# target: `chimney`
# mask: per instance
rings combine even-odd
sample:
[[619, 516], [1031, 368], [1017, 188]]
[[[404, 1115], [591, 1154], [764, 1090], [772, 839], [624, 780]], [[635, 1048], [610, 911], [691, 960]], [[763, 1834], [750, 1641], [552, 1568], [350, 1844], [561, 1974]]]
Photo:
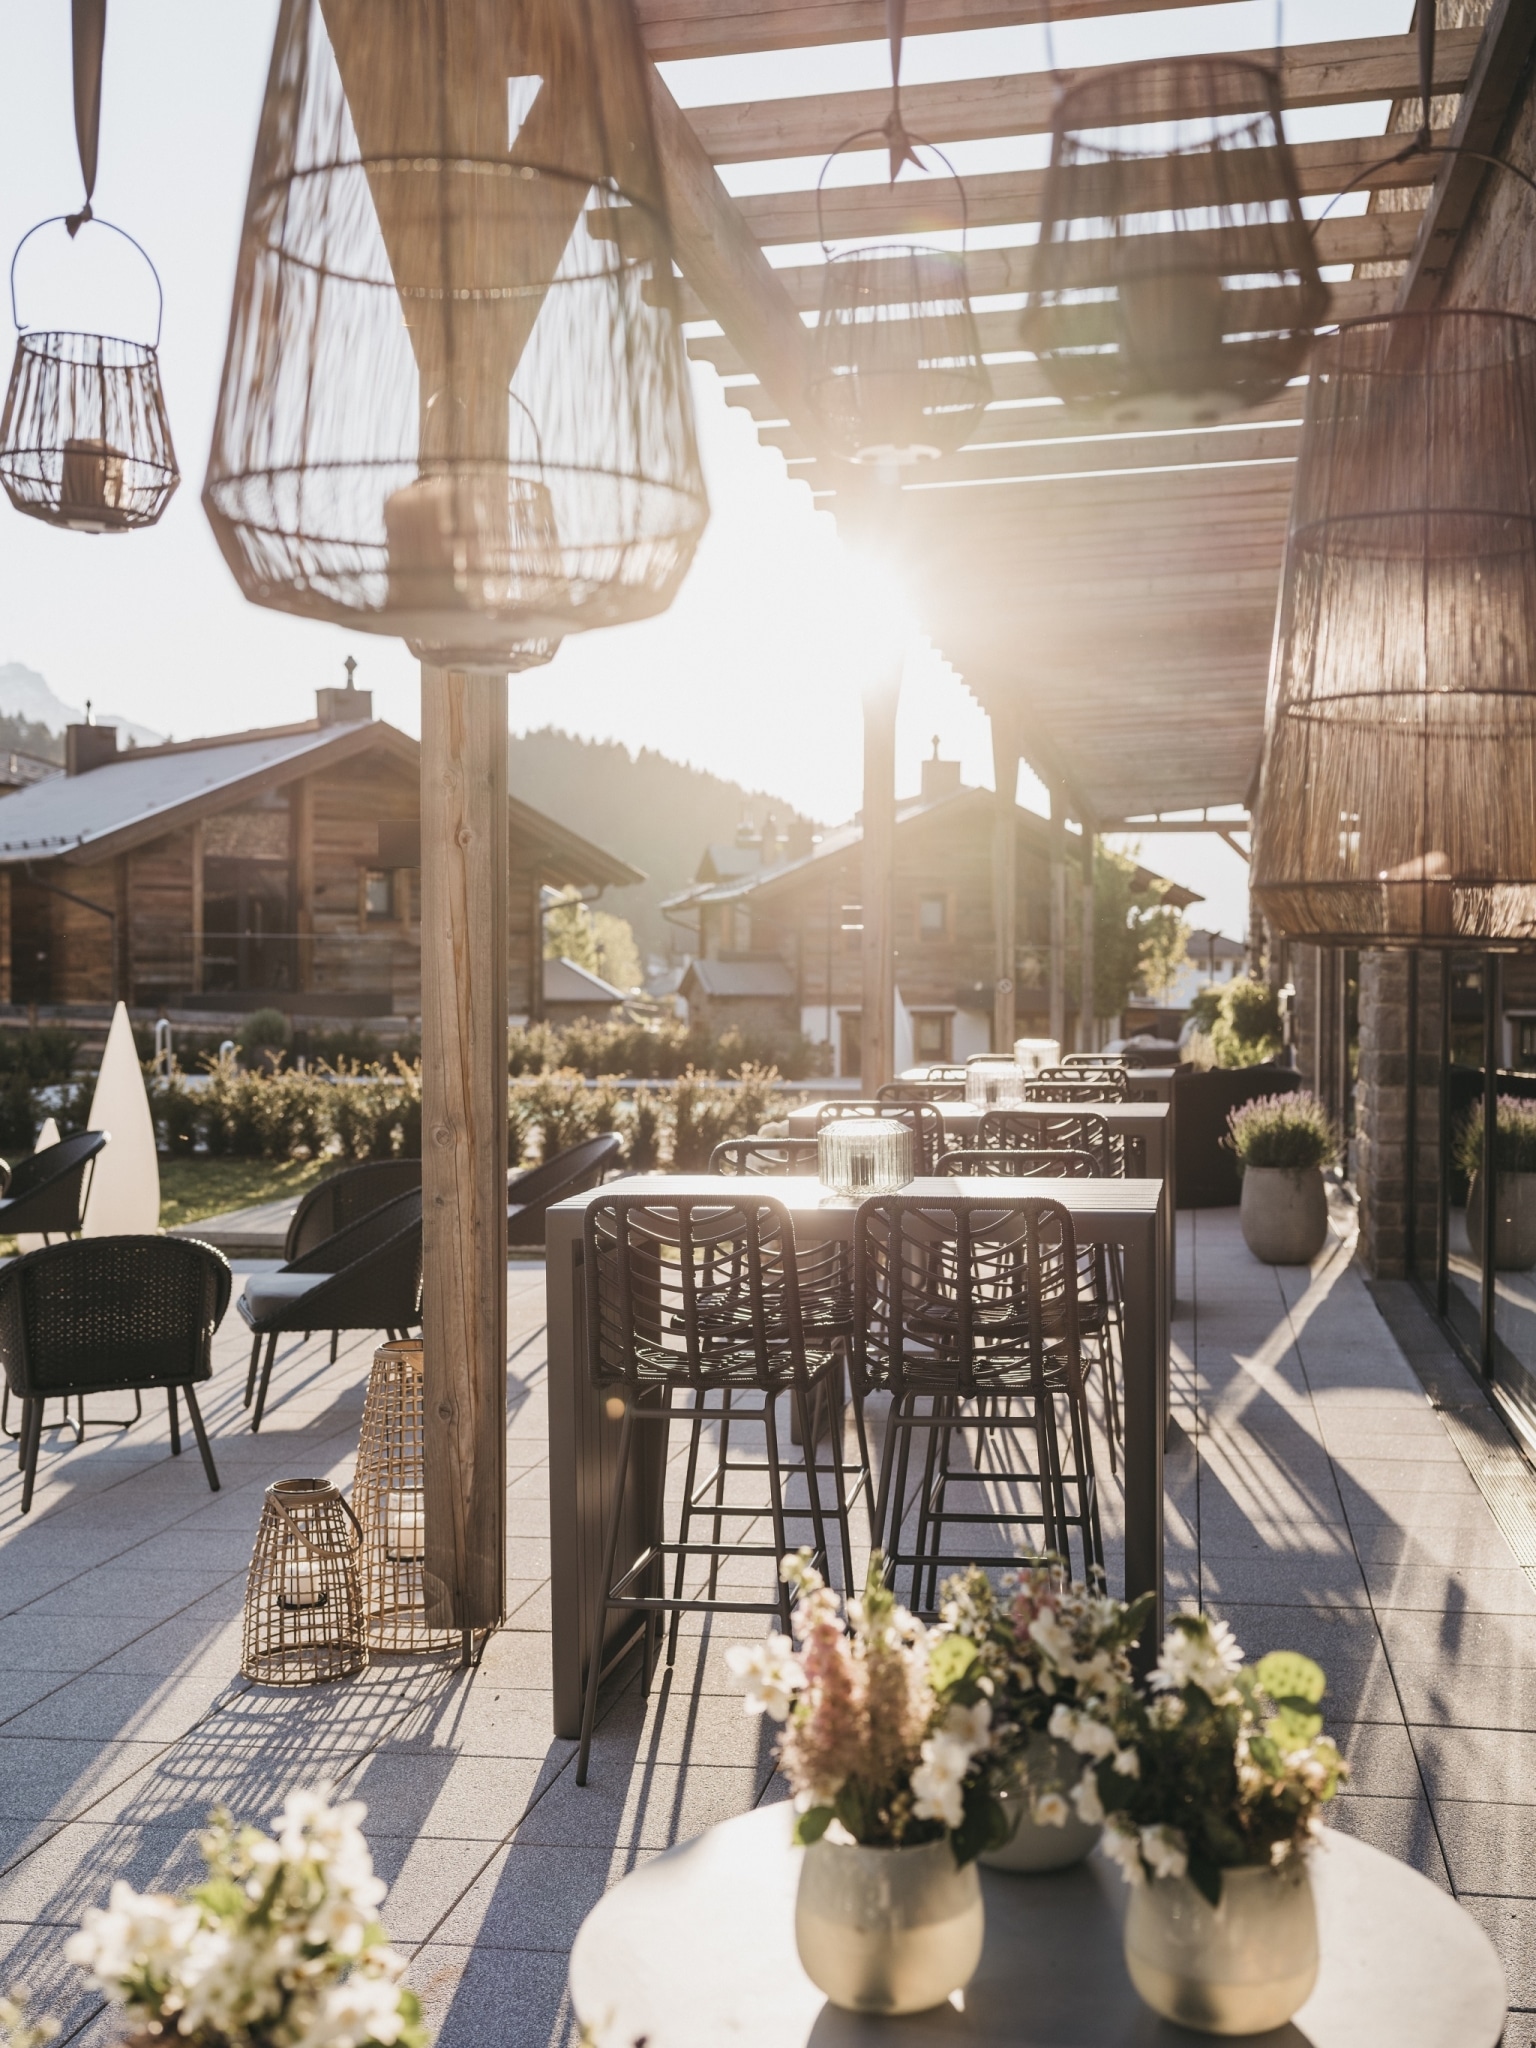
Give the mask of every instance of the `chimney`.
[[349, 654], [344, 663], [347, 679], [345, 688], [322, 687], [316, 691], [317, 721], [322, 727], [369, 721], [373, 718], [371, 691], [357, 690], [353, 681], [357, 663]]
[[946, 761], [939, 758], [940, 739], [936, 734], [932, 740], [932, 756], [922, 763], [921, 796], [923, 801], [928, 802], [955, 794], [961, 789], [961, 770], [959, 761]]
[[764, 867], [775, 865], [783, 856], [783, 844], [777, 821], [772, 811], [765, 814], [761, 832], [760, 861]]
[[85, 722], [66, 726], [66, 775], [71, 776], [83, 775], [115, 759], [118, 749], [118, 729], [112, 725], [99, 725], [94, 722], [91, 703], [87, 699]]
[[735, 844], [740, 850], [759, 846], [759, 836], [749, 816], [744, 816], [736, 829]]

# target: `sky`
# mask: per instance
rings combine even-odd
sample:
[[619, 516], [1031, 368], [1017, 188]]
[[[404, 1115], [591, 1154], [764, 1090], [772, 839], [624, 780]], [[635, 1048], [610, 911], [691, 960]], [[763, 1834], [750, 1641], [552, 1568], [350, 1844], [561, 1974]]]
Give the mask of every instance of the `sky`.
[[[95, 701], [178, 737], [309, 717], [316, 686], [339, 683], [349, 652], [380, 716], [419, 731], [419, 671], [401, 642], [260, 610], [240, 597], [198, 503], [217, 393], [242, 214], [277, 0], [111, 0], [95, 212], [131, 231], [151, 254], [165, 288], [162, 373], [184, 481], [159, 526], [143, 534], [95, 537], [61, 533], [0, 507], [0, 658], [37, 668], [65, 702]], [[860, 804], [860, 692], [873, 673], [894, 658], [903, 660], [897, 786], [912, 791], [934, 735], [970, 781], [991, 784], [988, 720], [887, 583], [849, 560], [832, 523], [725, 398], [713, 369], [695, 365], [693, 395], [713, 515], [683, 590], [663, 619], [569, 639], [549, 668], [511, 679], [512, 730], [548, 725], [657, 750], [761, 789], [831, 824], [848, 818]], [[0, 0], [0, 252], [13, 248], [35, 222], [78, 206], [66, 0]], [[1054, 39], [1058, 64], [1104, 63], [1173, 47], [1257, 47], [1278, 36], [1288, 42], [1404, 31], [1408, 0], [1238, 0], [1233, 4], [1062, 27]], [[16, 267], [17, 306], [25, 322], [144, 335], [154, 328], [154, 288], [132, 254], [99, 231], [69, 243], [57, 225], [30, 240]], [[668, 81], [684, 106], [778, 93], [879, 86], [889, 75], [883, 45], [668, 65]], [[1235, 854], [1206, 835], [1144, 835], [1145, 861], [1206, 895], [1190, 918], [1242, 938], [1247, 924], [1245, 869]], [[910, 38], [903, 81], [1038, 69], [1047, 63], [1041, 30]], [[1041, 141], [965, 145], [952, 153], [963, 174], [1043, 161]], [[819, 162], [729, 167], [735, 192], [814, 185]], [[1296, 140], [1384, 123], [1323, 111], [1291, 126]], [[1019, 794], [1043, 809], [1043, 792], [1026, 771]]]

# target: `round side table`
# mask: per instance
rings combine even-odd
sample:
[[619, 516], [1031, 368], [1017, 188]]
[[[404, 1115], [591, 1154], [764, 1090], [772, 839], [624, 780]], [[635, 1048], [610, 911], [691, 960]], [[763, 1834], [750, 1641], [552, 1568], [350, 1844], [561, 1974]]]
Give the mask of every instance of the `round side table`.
[[[1125, 1972], [1120, 1944], [1125, 1884], [1098, 1854], [1073, 1870], [1039, 1877], [982, 1872], [988, 1930], [983, 1960], [971, 1985], [950, 2004], [894, 2022], [855, 2015], [831, 2007], [799, 1968], [792, 1926], [800, 1856], [790, 1843], [791, 1808], [780, 1803], [722, 1823], [632, 1872], [592, 1910], [571, 1951], [570, 1986], [575, 2015], [602, 2048], [744, 2048], [894, 2048], [1050, 2048], [1148, 2048], [1214, 2040], [1162, 2022], [1139, 2000]], [[1312, 1861], [1322, 1951], [1318, 1987], [1291, 2025], [1257, 2038], [1269, 2048], [1497, 2048], [1507, 2010], [1503, 1973], [1487, 1936], [1451, 1898], [1405, 1865], [1349, 1837], [1328, 1831]]]

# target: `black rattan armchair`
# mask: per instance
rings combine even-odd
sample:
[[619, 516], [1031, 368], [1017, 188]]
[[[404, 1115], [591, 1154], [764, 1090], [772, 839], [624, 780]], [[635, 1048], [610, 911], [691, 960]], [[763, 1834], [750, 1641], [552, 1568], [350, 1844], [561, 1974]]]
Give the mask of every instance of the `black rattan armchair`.
[[421, 1187], [422, 1171], [420, 1159], [389, 1159], [359, 1164], [327, 1176], [310, 1189], [301, 1200], [288, 1227], [283, 1258], [291, 1262], [399, 1196]]
[[27, 1254], [0, 1270], [0, 1361], [8, 1387], [22, 1402], [20, 1465], [24, 1475], [21, 1513], [30, 1512], [45, 1402], [54, 1397], [68, 1400], [98, 1392], [136, 1392], [164, 1386], [168, 1403], [172, 1453], [181, 1454], [177, 1392], [184, 1394], [210, 1489], [220, 1487], [193, 1385], [211, 1378], [211, 1343], [229, 1303], [232, 1276], [221, 1253], [196, 1241], [156, 1236], [122, 1236], [61, 1243]]
[[252, 1432], [260, 1428], [279, 1335], [319, 1329], [406, 1331], [420, 1320], [422, 1195], [419, 1188], [404, 1193], [272, 1273], [252, 1275], [237, 1307], [254, 1336], [245, 1396], [247, 1407], [254, 1401]]
[[20, 1161], [11, 1173], [9, 1186], [0, 1201], [0, 1234], [35, 1233], [45, 1237], [70, 1236], [80, 1229], [97, 1157], [110, 1141], [108, 1132], [90, 1131], [70, 1136]]
[[545, 1215], [553, 1204], [597, 1186], [620, 1164], [623, 1146], [619, 1135], [610, 1131], [586, 1140], [531, 1169], [509, 1173], [507, 1196], [507, 1235], [509, 1248], [541, 1246], [545, 1243]]

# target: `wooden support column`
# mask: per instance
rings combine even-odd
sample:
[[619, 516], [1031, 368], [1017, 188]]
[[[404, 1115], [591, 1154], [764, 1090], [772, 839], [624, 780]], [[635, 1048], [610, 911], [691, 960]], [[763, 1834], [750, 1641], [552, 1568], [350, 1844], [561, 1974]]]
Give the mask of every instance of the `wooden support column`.
[[191, 886], [191, 967], [190, 988], [193, 993], [200, 993], [204, 987], [205, 889], [204, 872], [205, 834], [203, 821], [199, 820], [191, 826], [190, 878]]
[[0, 868], [0, 1003], [9, 1005], [13, 1000], [12, 895], [12, 871], [8, 868]]
[[994, 991], [992, 1050], [997, 1053], [1011, 1052], [1017, 1033], [1016, 1000], [1017, 944], [1017, 789], [1019, 754], [1016, 721], [1010, 709], [995, 708], [991, 714], [995, 791], [992, 838], [992, 895], [994, 938]]
[[297, 988], [302, 991], [311, 990], [313, 980], [315, 865], [314, 832], [314, 783], [306, 776], [293, 787], [290, 797], [290, 831], [294, 879], [295, 909], [295, 928], [297, 935]]
[[895, 1030], [894, 878], [895, 857], [895, 729], [901, 682], [901, 661], [898, 656], [887, 675], [865, 690], [862, 850], [862, 939], [861, 1092], [868, 1097], [894, 1076]]
[[504, 1612], [505, 1515], [508, 805], [506, 676], [423, 669], [421, 727], [423, 1113], [426, 1615], [429, 1626], [468, 1630], [494, 1627]]
[[1066, 938], [1066, 870], [1065, 797], [1059, 786], [1051, 789], [1050, 854], [1049, 1035], [1066, 1051], [1065, 994]]
[[1081, 951], [1081, 987], [1077, 1051], [1091, 1052], [1097, 1050], [1094, 871], [1096, 838], [1094, 820], [1085, 816], [1082, 820]]
[[544, 885], [542, 870], [536, 865], [531, 882], [530, 939], [530, 957], [528, 991], [528, 1015], [531, 1023], [542, 1021], [545, 1015], [544, 976], [544, 915], [542, 898]]

